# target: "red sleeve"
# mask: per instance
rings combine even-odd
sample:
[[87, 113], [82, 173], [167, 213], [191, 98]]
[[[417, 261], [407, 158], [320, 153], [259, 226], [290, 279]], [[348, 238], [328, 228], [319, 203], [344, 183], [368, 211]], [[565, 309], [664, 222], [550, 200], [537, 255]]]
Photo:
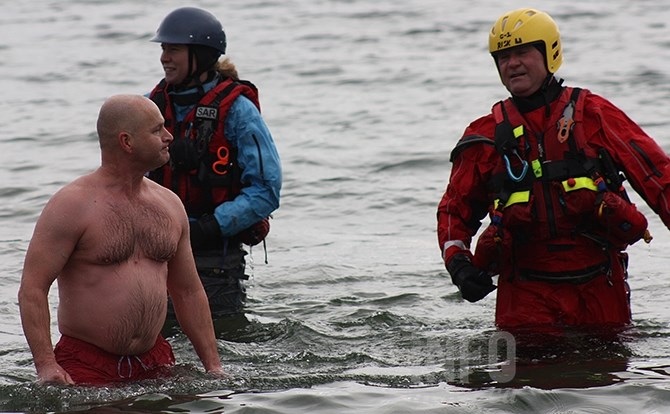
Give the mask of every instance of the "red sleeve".
[[[493, 169], [498, 161], [499, 157], [493, 145], [476, 142], [465, 147], [455, 155], [448, 184], [437, 209], [437, 232], [439, 246], [446, 263], [455, 253], [464, 252], [468, 254], [472, 238], [476, 233], [481, 224], [481, 220], [485, 217], [492, 199], [487, 188]], [[460, 142], [472, 136], [479, 136], [493, 139], [495, 127], [495, 123], [492, 116], [488, 115], [475, 121], [467, 127]]]
[[595, 94], [588, 94], [585, 102], [584, 125], [587, 141], [607, 149], [617, 165], [625, 175], [630, 185], [660, 217], [666, 226], [670, 229], [670, 159], [663, 149], [635, 122], [616, 106], [607, 100]]

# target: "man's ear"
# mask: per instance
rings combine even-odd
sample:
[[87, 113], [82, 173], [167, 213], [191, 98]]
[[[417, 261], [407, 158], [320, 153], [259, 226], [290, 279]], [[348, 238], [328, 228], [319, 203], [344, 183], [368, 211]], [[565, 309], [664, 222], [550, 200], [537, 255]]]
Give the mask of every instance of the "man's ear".
[[118, 138], [120, 147], [124, 152], [131, 153], [133, 152], [132, 137], [130, 133], [123, 131], [119, 133]]

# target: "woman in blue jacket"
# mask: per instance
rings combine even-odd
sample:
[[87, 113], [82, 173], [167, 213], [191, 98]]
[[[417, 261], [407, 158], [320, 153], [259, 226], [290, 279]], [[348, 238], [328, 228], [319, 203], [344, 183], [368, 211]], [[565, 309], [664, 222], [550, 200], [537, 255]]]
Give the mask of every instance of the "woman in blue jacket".
[[149, 173], [149, 177], [178, 194], [185, 206], [190, 220], [191, 244], [200, 276], [208, 296], [213, 318], [241, 312], [246, 298], [244, 245], [253, 246], [264, 240], [269, 230], [269, 216], [279, 205], [281, 182], [281, 164], [273, 139], [260, 113], [257, 89], [252, 83], [239, 79], [235, 66], [227, 59], [219, 60], [226, 50], [226, 36], [220, 22], [208, 11], [192, 7], [183, 7], [173, 11], [165, 17], [152, 41], [162, 44], [161, 62], [165, 76], [148, 96], [159, 106], [165, 118], [165, 126], [175, 138], [170, 148], [170, 161], [160, 168]]

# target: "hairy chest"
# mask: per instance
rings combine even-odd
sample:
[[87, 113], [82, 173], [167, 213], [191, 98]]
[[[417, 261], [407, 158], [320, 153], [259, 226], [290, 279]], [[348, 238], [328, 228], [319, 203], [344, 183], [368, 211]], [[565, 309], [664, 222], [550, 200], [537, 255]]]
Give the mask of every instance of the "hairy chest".
[[91, 225], [85, 239], [89, 252], [93, 260], [100, 264], [108, 264], [121, 263], [131, 259], [145, 257], [158, 262], [165, 262], [172, 258], [176, 251], [181, 231], [176, 220], [160, 207], [145, 203], [112, 202], [101, 208], [99, 219]]

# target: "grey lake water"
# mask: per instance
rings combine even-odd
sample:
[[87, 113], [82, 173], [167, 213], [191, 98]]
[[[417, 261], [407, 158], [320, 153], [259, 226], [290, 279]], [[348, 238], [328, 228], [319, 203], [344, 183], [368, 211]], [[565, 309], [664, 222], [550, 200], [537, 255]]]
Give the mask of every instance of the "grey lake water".
[[[578, 334], [545, 344], [528, 354], [516, 353], [515, 340], [493, 325], [495, 294], [473, 305], [463, 301], [444, 270], [436, 240], [435, 211], [450, 174], [449, 153], [467, 124], [506, 96], [487, 50], [487, 31], [502, 12], [529, 4], [551, 13], [562, 28], [565, 61], [558, 74], [570, 85], [585, 87], [614, 101], [670, 153], [670, 12], [664, 0], [469, 1], [465, 0], [265, 0], [191, 1], [217, 15], [227, 31], [230, 56], [242, 76], [260, 87], [262, 110], [282, 157], [284, 180], [281, 207], [274, 215], [266, 255], [261, 247], [251, 251], [248, 307], [242, 317], [217, 322], [218, 348], [231, 379], [219, 381], [205, 376], [188, 340], [177, 331], [170, 337], [178, 362], [175, 379], [101, 388], [38, 386], [30, 352], [22, 333], [16, 297], [24, 256], [36, 220], [48, 198], [61, 186], [100, 165], [94, 120], [105, 97], [118, 93], [146, 93], [162, 76], [159, 45], [148, 42], [161, 20], [170, 10], [187, 4], [173, 0], [29, 0], [0, 2], [0, 412], [326, 413], [670, 413], [669, 232], [651, 210], [632, 195], [649, 219], [654, 241], [629, 248], [634, 326], [617, 340], [605, 341]], [[58, 303], [55, 285], [50, 295], [53, 316]], [[58, 338], [55, 316], [51, 322], [54, 341]]]

